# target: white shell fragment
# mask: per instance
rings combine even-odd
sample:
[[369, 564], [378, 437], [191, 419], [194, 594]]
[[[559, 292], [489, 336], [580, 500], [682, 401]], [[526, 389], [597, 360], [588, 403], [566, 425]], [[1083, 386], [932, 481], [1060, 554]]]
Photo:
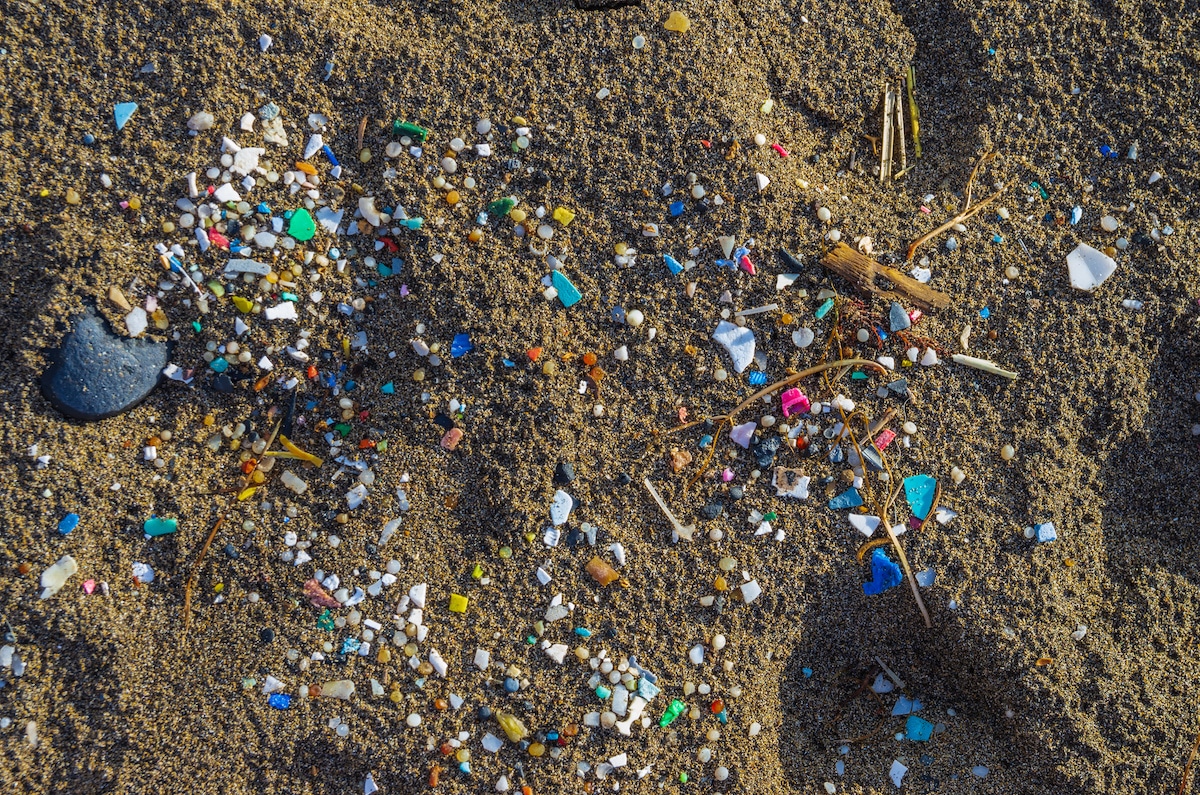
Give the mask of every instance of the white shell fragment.
[[1070, 280], [1072, 287], [1088, 292], [1092, 292], [1097, 288], [1115, 272], [1117, 264], [1111, 257], [1085, 244], [1079, 244], [1067, 257]]
[[720, 344], [727, 350], [733, 361], [735, 372], [742, 373], [753, 362], [754, 358], [756, 341], [753, 333], [749, 328], [739, 327], [727, 321], [721, 321], [713, 335], [713, 339]]
[[64, 586], [69, 578], [78, 572], [78, 566], [74, 558], [69, 555], [65, 555], [41, 573], [40, 584], [43, 590], [40, 595], [41, 600], [47, 599], [59, 592]]

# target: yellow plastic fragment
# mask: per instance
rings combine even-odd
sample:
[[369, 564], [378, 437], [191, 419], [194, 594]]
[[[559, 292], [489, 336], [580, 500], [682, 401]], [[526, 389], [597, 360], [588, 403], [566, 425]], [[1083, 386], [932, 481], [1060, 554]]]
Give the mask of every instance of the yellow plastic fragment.
[[449, 608], [451, 612], [462, 613], [466, 612], [469, 602], [468, 597], [452, 593], [450, 599]]
[[522, 721], [516, 716], [510, 713], [504, 712], [496, 712], [496, 719], [507, 736], [512, 742], [518, 742], [528, 736], [528, 731]]
[[350, 339], [347, 337], [342, 337], [342, 343], [343, 355], [348, 358], [350, 354]]
[[553, 214], [553, 218], [564, 226], [569, 225], [574, 219], [576, 215], [574, 212], [564, 207], [558, 207]]
[[249, 313], [253, 307], [253, 302], [243, 296], [235, 295], [232, 300], [238, 310], [244, 313]]
[[[323, 464], [323, 459], [302, 450], [292, 442], [285, 436], [281, 434], [278, 437], [280, 442], [290, 455], [286, 456], [278, 455], [278, 457], [282, 457], [293, 458], [305, 461], [319, 467]], [[266, 455], [272, 455], [269, 451]]]
[[672, 11], [664, 25], [665, 29], [673, 32], [686, 33], [690, 26], [688, 18], [681, 11]]
[[257, 491], [257, 487], [249, 487], [240, 492], [237, 496], [237, 500], [241, 502], [245, 501], [252, 497]]

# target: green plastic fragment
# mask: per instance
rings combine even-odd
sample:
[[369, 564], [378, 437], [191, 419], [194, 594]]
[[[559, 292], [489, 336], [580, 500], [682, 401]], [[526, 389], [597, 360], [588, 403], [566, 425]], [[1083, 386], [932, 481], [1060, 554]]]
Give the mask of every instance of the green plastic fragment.
[[1030, 182], [1030, 187], [1034, 189], [1039, 193], [1040, 197], [1044, 200], [1049, 199], [1048, 194], [1042, 186], [1036, 181]]
[[387, 440], [380, 440], [375, 447], [378, 452], [386, 452], [388, 448], [388, 444]]
[[207, 282], [207, 288], [218, 298], [225, 296], [225, 288], [220, 282], [214, 279]]
[[687, 772], [681, 772], [679, 778], [680, 784], [687, 784], [689, 780], [689, 776], [688, 776]]
[[499, 551], [499, 557], [506, 559], [511, 558], [512, 554], [512, 548], [506, 545], [501, 547]]
[[686, 704], [678, 699], [674, 699], [670, 704], [660, 719], [659, 724], [660, 728], [664, 728], [670, 725], [686, 708]]
[[346, 423], [337, 423], [333, 428], [344, 438], [349, 434], [352, 429], [350, 425]]
[[773, 521], [777, 519], [777, 513], [772, 511], [773, 512], [769, 512], [763, 516], [764, 521]]
[[310, 240], [315, 234], [316, 228], [314, 220], [308, 210], [303, 208], [295, 210], [290, 220], [288, 230], [288, 234], [292, 237], [301, 242]]
[[511, 197], [505, 197], [488, 203], [486, 210], [489, 215], [494, 216], [506, 216], [516, 207], [517, 201]]
[[824, 318], [832, 309], [834, 305], [834, 299], [831, 297], [826, 300], [815, 312], [815, 316], [818, 320]]
[[400, 135], [406, 135], [422, 143], [426, 141], [429, 134], [428, 130], [414, 123], [403, 121], [396, 119], [393, 125], [393, 134]]
[[317, 625], [320, 629], [332, 632], [335, 627], [335, 623], [329, 609], [325, 609], [317, 620]]
[[484, 572], [480, 564], [476, 564], [472, 572], [472, 577], [477, 580], [482, 578]]
[[290, 292], [284, 291], [281, 295], [283, 301], [297, 302], [299, 297], [295, 294]]
[[202, 331], [202, 325], [198, 320], [194, 320], [191, 324], [194, 330], [198, 333]]
[[178, 528], [176, 519], [166, 519], [152, 516], [143, 523], [143, 532], [147, 535], [154, 537], [175, 533]]
[[860, 371], [856, 371], [851, 374], [852, 380], [864, 380], [868, 378], [868, 375], [864, 372]]

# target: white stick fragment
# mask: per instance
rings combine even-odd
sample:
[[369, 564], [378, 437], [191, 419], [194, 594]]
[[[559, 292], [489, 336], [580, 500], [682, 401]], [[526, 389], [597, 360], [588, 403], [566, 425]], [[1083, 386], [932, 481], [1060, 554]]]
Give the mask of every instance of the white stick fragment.
[[883, 661], [880, 657], [876, 656], [874, 659], [888, 676], [896, 685], [898, 687], [903, 690], [906, 686], [903, 680], [885, 663]]
[[770, 304], [740, 311], [734, 314], [737, 317], [745, 317], [777, 310], [780, 306], [776, 303], [772, 303]]
[[969, 356], [962, 354], [954, 354], [951, 358], [955, 363], [970, 367], [1011, 380], [1015, 380], [1019, 377], [1016, 372], [1005, 370], [994, 363], [990, 361]]
[[673, 529], [673, 542], [677, 542], [681, 539], [689, 541], [693, 540], [693, 535], [696, 529], [694, 524], [685, 527], [673, 514], [659, 493], [647, 477], [642, 482], [669, 521]]

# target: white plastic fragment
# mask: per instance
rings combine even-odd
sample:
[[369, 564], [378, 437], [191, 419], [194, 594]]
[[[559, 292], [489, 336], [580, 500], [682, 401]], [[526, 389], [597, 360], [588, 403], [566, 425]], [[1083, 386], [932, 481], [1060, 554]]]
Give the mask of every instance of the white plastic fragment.
[[125, 321], [130, 337], [136, 337], [142, 334], [148, 326], [148, 317], [146, 311], [141, 307], [135, 307], [125, 316]]
[[744, 602], [748, 604], [757, 599], [762, 594], [762, 589], [755, 579], [744, 583], [740, 587], [740, 591]]
[[902, 787], [902, 782], [905, 775], [908, 771], [908, 767], [903, 764], [898, 760], [894, 760], [889, 773], [890, 778], [894, 785], [898, 788]]
[[321, 134], [315, 133], [310, 136], [304, 150], [303, 159], [307, 160], [313, 157], [316, 153], [322, 149], [324, 143]]
[[689, 661], [694, 665], [700, 665], [704, 662], [705, 650], [703, 644], [695, 644], [689, 651]]
[[1072, 287], [1088, 292], [1092, 292], [1097, 288], [1115, 272], [1117, 264], [1111, 257], [1085, 244], [1081, 244], [1066, 256], [1070, 280]]
[[867, 537], [871, 537], [879, 525], [881, 520], [876, 516], [850, 513], [847, 518], [852, 527], [860, 532]]
[[420, 608], [424, 608], [426, 603], [427, 583], [420, 583], [410, 588], [408, 595], [410, 600], [415, 607]]
[[[258, 42], [261, 52], [266, 53], [273, 43], [273, 40], [271, 36], [267, 34], [262, 34], [259, 38]], [[369, 791], [366, 795], [370, 795]]]
[[233, 258], [228, 261], [223, 269], [226, 276], [239, 273], [251, 273], [257, 275], [264, 276], [271, 272], [271, 267], [269, 264], [256, 261], [251, 259], [239, 258]]
[[[368, 774], [364, 782], [363, 789], [364, 795], [373, 795], [380, 790], [379, 789], [371, 773]], [[265, 51], [265, 46], [262, 51]]]
[[770, 183], [770, 179], [764, 174], [760, 173], [756, 173], [755, 178], [758, 191], [761, 192], [765, 191]]
[[448, 669], [448, 665], [444, 659], [436, 649], [431, 649], [428, 656], [429, 661], [439, 676], [446, 679]]
[[64, 587], [68, 579], [78, 571], [78, 566], [74, 558], [69, 555], [65, 555], [41, 573], [40, 584], [43, 589], [40, 596], [43, 600], [55, 595]]
[[567, 493], [561, 490], [557, 490], [554, 495], [550, 511], [552, 522], [556, 527], [565, 524], [568, 519], [574, 504], [574, 499]]
[[187, 122], [188, 129], [196, 132], [211, 129], [215, 121], [213, 114], [206, 111], [199, 111], [191, 116]]
[[294, 302], [285, 301], [280, 304], [273, 307], [268, 307], [264, 308], [263, 313], [264, 317], [269, 320], [293, 320], [297, 319], [296, 307]]
[[741, 374], [753, 362], [754, 358], [756, 341], [753, 333], [749, 328], [737, 326], [727, 321], [721, 321], [713, 335], [713, 339], [724, 347], [732, 358], [735, 371]]

